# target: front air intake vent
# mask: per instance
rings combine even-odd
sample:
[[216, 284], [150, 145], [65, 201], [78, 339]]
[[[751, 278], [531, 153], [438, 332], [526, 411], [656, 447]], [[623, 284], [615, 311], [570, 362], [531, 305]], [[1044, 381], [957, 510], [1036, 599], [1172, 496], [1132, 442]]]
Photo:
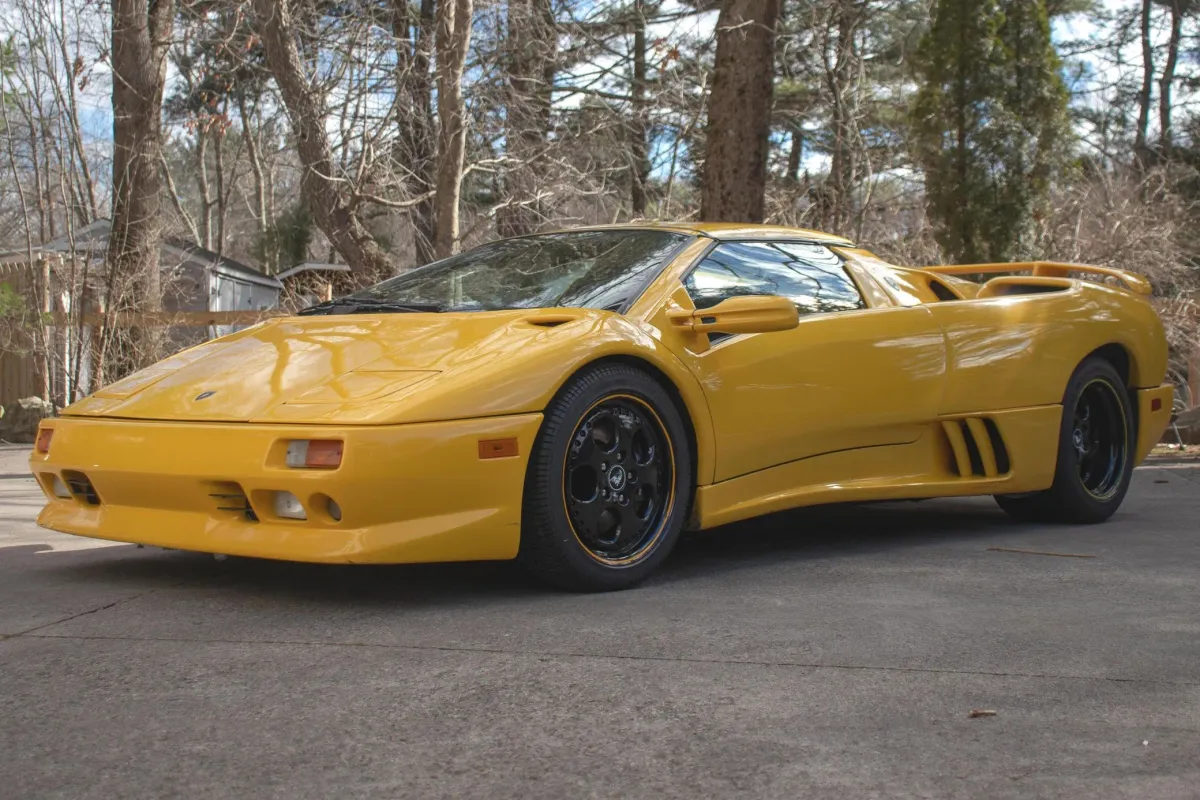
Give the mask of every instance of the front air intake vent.
[[101, 501], [99, 496], [90, 480], [83, 472], [71, 471], [64, 471], [62, 477], [70, 492], [78, 500], [86, 504], [95, 506], [100, 505]]
[[239, 484], [231, 482], [221, 482], [213, 485], [209, 495], [215, 502], [217, 511], [237, 515], [250, 522], [257, 522], [258, 518], [245, 492]]
[[546, 328], [553, 328], [577, 319], [577, 315], [548, 313], [546, 314], [540, 314], [524, 318], [524, 322], [530, 325]]
[[942, 425], [954, 455], [954, 467], [962, 478], [985, 477], [996, 477], [1007, 474], [1011, 468], [1008, 452], [997, 425], [990, 419], [972, 417], [943, 421]]

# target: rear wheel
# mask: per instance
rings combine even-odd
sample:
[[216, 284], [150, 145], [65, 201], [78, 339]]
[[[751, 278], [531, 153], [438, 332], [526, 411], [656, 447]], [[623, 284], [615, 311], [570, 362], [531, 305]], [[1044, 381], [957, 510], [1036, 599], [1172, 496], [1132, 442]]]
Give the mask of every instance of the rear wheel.
[[1094, 523], [1106, 520], [1118, 509], [1127, 491], [1132, 474], [1136, 432], [1136, 423], [1129, 395], [1120, 376], [1109, 362], [1093, 357], [1083, 362], [1072, 377], [1065, 392], [1054, 483], [1049, 490], [1021, 495], [1000, 495], [995, 498], [1002, 509], [1015, 518], [1031, 521], [1053, 521], [1071, 523]]
[[543, 425], [532, 452], [526, 480], [519, 559], [537, 579], [558, 587], [578, 591], [604, 591], [628, 588], [640, 582], [668, 556], [682, 529], [691, 499], [692, 475], [690, 446], [682, 417], [664, 388], [647, 373], [628, 365], [601, 365], [574, 378], [547, 408]]

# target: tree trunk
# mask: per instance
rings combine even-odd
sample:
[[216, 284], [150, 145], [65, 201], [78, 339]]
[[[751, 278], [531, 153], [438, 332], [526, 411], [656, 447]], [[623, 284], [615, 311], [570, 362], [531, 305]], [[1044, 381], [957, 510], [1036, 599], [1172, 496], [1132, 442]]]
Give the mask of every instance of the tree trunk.
[[333, 247], [360, 280], [373, 281], [392, 273], [392, 267], [385, 253], [362, 223], [354, 206], [341, 191], [334, 172], [332, 153], [325, 127], [326, 113], [323, 102], [312, 89], [306, 77], [293, 32], [290, 0], [254, 0], [257, 30], [262, 39], [269, 68], [274, 77], [290, 120], [303, 170], [301, 190], [314, 221], [321, 229]]
[[774, 47], [781, 0], [724, 0], [717, 23], [717, 46], [712, 90], [708, 102], [708, 119], [700, 219], [708, 221], [759, 222], [763, 221], [774, 69]]
[[[251, 117], [244, 93], [239, 93], [236, 100], [241, 122], [241, 131], [247, 150], [247, 158], [250, 164], [253, 177], [255, 212], [258, 233], [260, 238], [266, 236], [272, 223], [267, 210], [267, 195], [270, 190], [267, 185], [263, 161], [255, 132], [252, 128]], [[266, 272], [273, 273], [278, 271], [278, 264], [266, 264]]]
[[112, 224], [107, 253], [107, 267], [111, 276], [121, 276], [122, 286], [128, 278], [143, 278], [137, 294], [147, 309], [161, 306], [160, 245], [162, 233], [160, 211], [162, 189], [160, 167], [161, 149], [160, 128], [167, 55], [174, 18], [174, 3], [170, 0], [112, 0], [113, 137]]
[[798, 121], [793, 121], [791, 128], [791, 144], [789, 149], [786, 173], [786, 179], [792, 183], [798, 183], [801, 163], [803, 159], [804, 145], [804, 131]]
[[1141, 15], [1141, 41], [1143, 65], [1143, 74], [1142, 83], [1138, 98], [1139, 110], [1134, 150], [1136, 156], [1143, 161], [1147, 150], [1147, 137], [1151, 107], [1154, 72], [1152, 30], [1152, 14], [1153, 0], [1143, 0]]
[[1172, 92], [1182, 33], [1183, 13], [1184, 0], [1171, 0], [1171, 29], [1166, 60], [1160, 82], [1160, 150], [1164, 158], [1169, 158], [1173, 147], [1172, 114]]
[[834, 8], [830, 26], [834, 29], [833, 64], [826, 62], [825, 74], [832, 105], [832, 123], [834, 138], [829, 179], [831, 184], [833, 209], [826, 223], [831, 231], [841, 231], [851, 215], [852, 200], [851, 195], [857, 172], [856, 132], [852, 98], [857, 95], [857, 46], [855, 40], [860, 15], [854, 0], [839, 0]]
[[212, 243], [212, 210], [214, 203], [212, 199], [208, 178], [207, 161], [207, 149], [209, 134], [207, 127], [202, 124], [196, 128], [197, 138], [195, 152], [197, 188], [199, 193], [200, 211], [200, 220], [198, 228], [200, 236], [197, 244], [207, 249], [211, 249]]
[[232, 179], [227, 179], [225, 172], [224, 152], [226, 145], [226, 137], [224, 128], [218, 127], [215, 131], [214, 165], [216, 174], [216, 195], [215, 199], [216, 217], [216, 232], [213, 245], [207, 247], [220, 255], [224, 253], [226, 217], [228, 205], [229, 191], [233, 183]]
[[549, 0], [510, 0], [508, 8], [508, 94], [506, 106], [505, 145], [508, 159], [504, 174], [505, 205], [498, 210], [497, 223], [501, 236], [525, 235], [534, 231], [541, 217], [538, 198], [544, 182], [546, 137], [551, 120], [551, 93], [555, 76], [556, 26]]
[[437, 105], [440, 124], [435, 202], [437, 225], [435, 252], [439, 259], [456, 253], [459, 243], [459, 204], [465, 151], [466, 113], [461, 84], [470, 38], [473, 9], [473, 0], [443, 0], [437, 8]]
[[[421, 0], [419, 15], [413, 20], [409, 0], [393, 0], [393, 30], [397, 40], [397, 90], [408, 102], [398, 106], [398, 134], [395, 153], [397, 163], [406, 164], [413, 178], [413, 194], [420, 195], [432, 192], [435, 184], [435, 128], [432, 106], [433, 79], [430, 71], [435, 39], [435, 0]], [[436, 236], [434, 201], [432, 196], [414, 206], [409, 213], [414, 230], [414, 247], [417, 264], [426, 264], [435, 258], [434, 244]]]
[[635, 0], [634, 11], [633, 75], [631, 84], [632, 114], [631, 135], [632, 141], [631, 154], [633, 163], [631, 187], [631, 211], [634, 217], [645, 216], [647, 201], [647, 189], [651, 168], [648, 152], [648, 113], [646, 95], [647, 72], [646, 57], [646, 25], [644, 0]]

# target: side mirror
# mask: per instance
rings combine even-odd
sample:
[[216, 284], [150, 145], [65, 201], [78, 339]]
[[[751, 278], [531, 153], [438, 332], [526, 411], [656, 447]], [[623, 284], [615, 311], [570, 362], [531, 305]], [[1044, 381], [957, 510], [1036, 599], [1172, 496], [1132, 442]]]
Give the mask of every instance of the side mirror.
[[792, 301], [784, 297], [769, 295], [749, 295], [731, 297], [709, 308], [692, 311], [675, 311], [668, 314], [672, 324], [696, 333], [716, 332], [734, 334], [762, 333], [795, 329], [799, 322], [798, 309]]

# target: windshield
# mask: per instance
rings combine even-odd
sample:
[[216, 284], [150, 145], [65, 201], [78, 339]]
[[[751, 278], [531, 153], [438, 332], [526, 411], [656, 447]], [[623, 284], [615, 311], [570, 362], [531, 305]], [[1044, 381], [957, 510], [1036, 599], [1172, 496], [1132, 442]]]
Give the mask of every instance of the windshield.
[[677, 248], [691, 237], [683, 234], [665, 231], [624, 229], [547, 234], [497, 241], [408, 272], [348, 296], [345, 301], [385, 302], [424, 311], [427, 306], [442, 311], [494, 310], [518, 308], [569, 307], [616, 309], [635, 297]]

